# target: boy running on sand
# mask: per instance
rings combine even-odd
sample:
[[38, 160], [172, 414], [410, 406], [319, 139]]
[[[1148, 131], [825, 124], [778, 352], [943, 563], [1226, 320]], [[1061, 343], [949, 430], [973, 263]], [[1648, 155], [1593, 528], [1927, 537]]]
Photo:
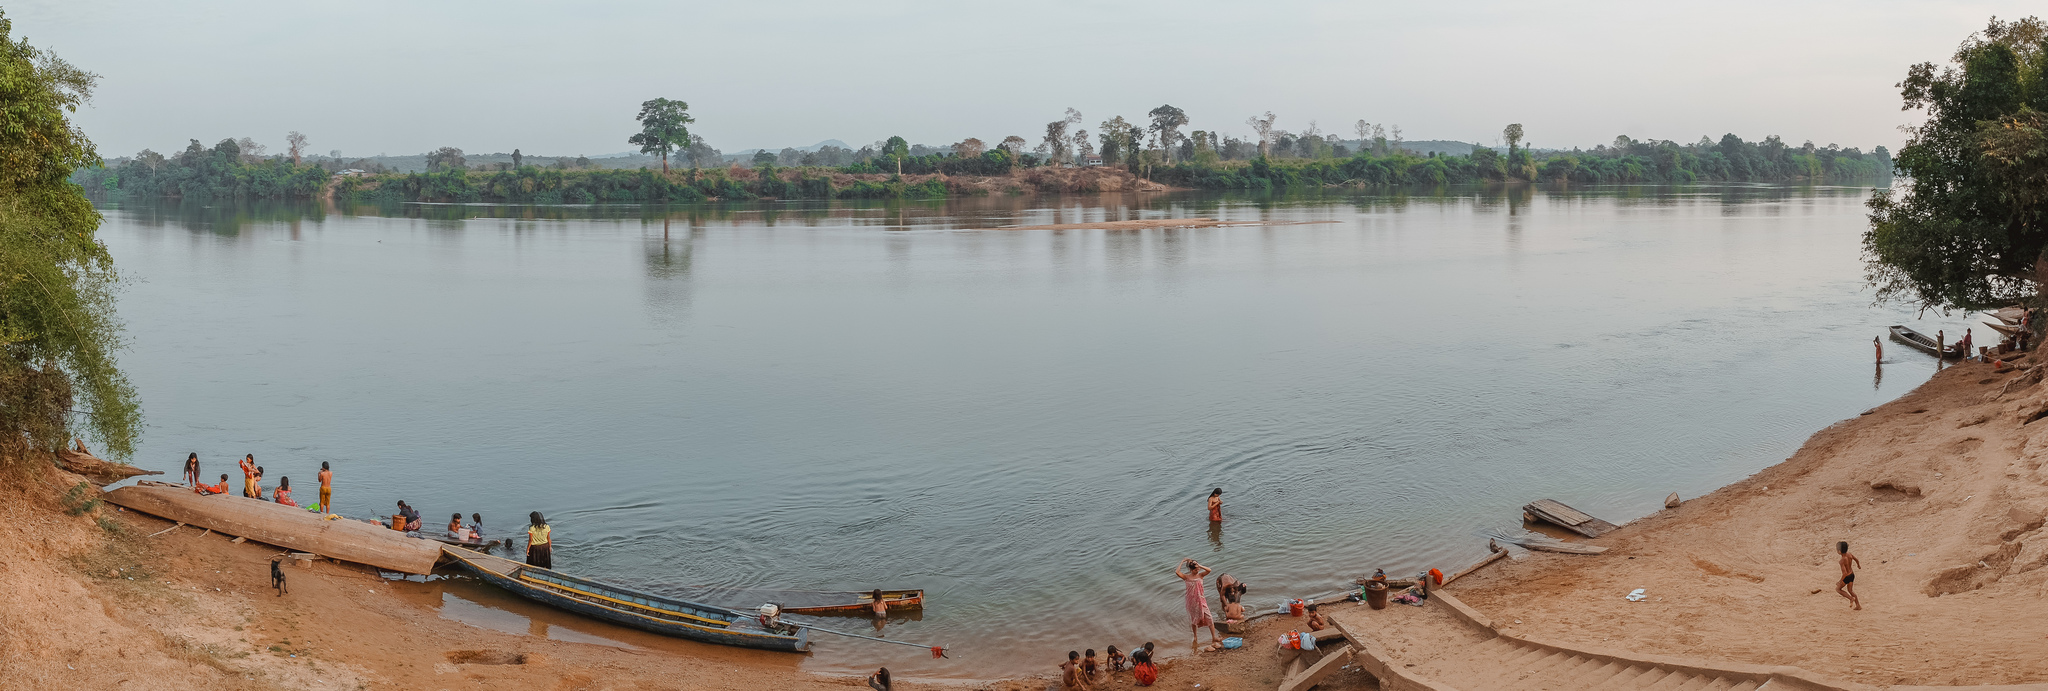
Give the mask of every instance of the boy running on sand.
[[1849, 546], [1846, 541], [1838, 542], [1839, 562], [1842, 574], [1835, 591], [1849, 600], [1852, 604], [1852, 610], [1861, 610], [1860, 601], [1854, 590], [1853, 585], [1855, 577], [1854, 567], [1860, 567], [1860, 561], [1854, 555], [1849, 552]]

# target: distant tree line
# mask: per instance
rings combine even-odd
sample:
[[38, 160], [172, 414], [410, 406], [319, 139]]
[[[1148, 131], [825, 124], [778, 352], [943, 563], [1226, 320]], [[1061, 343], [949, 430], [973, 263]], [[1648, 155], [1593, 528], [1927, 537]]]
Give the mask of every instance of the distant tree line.
[[695, 202], [709, 199], [742, 200], [762, 198], [795, 199], [923, 199], [946, 197], [950, 190], [936, 177], [913, 183], [894, 176], [887, 180], [838, 180], [825, 169], [778, 169], [772, 166], [740, 171], [712, 168], [664, 173], [652, 170], [564, 170], [528, 165], [511, 170], [489, 172], [445, 169], [434, 172], [343, 178], [336, 183], [336, 198], [360, 202], [387, 203], [411, 201], [558, 204]]
[[317, 196], [332, 173], [318, 165], [293, 162], [294, 153], [264, 157], [263, 147], [246, 138], [240, 141], [225, 139], [209, 149], [193, 139], [185, 150], [169, 157], [146, 149], [131, 158], [111, 166], [80, 167], [71, 178], [91, 193], [114, 193], [154, 197], [290, 199]]

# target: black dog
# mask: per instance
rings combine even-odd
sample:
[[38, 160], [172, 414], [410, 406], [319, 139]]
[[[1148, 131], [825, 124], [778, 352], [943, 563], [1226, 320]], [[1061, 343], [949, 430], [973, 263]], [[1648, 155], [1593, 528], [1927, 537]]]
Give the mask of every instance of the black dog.
[[281, 568], [282, 557], [272, 559], [270, 565], [271, 585], [277, 592], [280, 597], [288, 592], [287, 581], [286, 576]]

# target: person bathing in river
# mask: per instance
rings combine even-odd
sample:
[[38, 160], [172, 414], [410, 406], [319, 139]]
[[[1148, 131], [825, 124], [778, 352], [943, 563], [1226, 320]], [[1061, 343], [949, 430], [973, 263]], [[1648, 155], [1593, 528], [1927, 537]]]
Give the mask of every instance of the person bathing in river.
[[548, 569], [552, 569], [551, 550], [551, 526], [545, 522], [543, 515], [539, 511], [530, 512], [530, 525], [527, 531], [528, 543], [526, 564]]
[[1227, 607], [1232, 598], [1232, 593], [1242, 586], [1242, 582], [1229, 574], [1219, 574], [1216, 580], [1216, 587], [1219, 598], [1219, 606]]
[[1247, 619], [1243, 605], [1241, 603], [1242, 587], [1241, 583], [1224, 592], [1225, 603], [1223, 609], [1225, 623], [1236, 633], [1236, 627], [1244, 623]]
[[274, 502], [281, 505], [296, 507], [298, 506], [291, 498], [291, 492], [288, 475], [280, 478], [280, 484], [273, 494]]
[[318, 494], [320, 511], [324, 514], [330, 514], [334, 513], [331, 506], [332, 490], [332, 479], [333, 475], [328, 462], [321, 462], [321, 469], [318, 474], [319, 488]]
[[1191, 559], [1186, 559], [1176, 569], [1176, 575], [1183, 581], [1185, 588], [1184, 600], [1191, 622], [1194, 645], [1200, 647], [1199, 631], [1206, 627], [1211, 633], [1213, 643], [1219, 640], [1212, 615], [1206, 600], [1204, 589], [1203, 580], [1212, 570]]
[[868, 677], [867, 682], [870, 687], [873, 691], [893, 691], [891, 676], [889, 671], [885, 666]]
[[195, 451], [189, 455], [184, 467], [184, 477], [186, 483], [196, 488], [201, 486], [200, 471], [200, 465]]
[[1222, 501], [1221, 498], [1222, 490], [1216, 487], [1209, 496], [1207, 500], [1207, 507], [1210, 522], [1222, 522], [1221, 505]]
[[238, 462], [238, 466], [245, 473], [244, 497], [258, 498], [257, 486], [257, 471], [253, 459], [253, 453]]

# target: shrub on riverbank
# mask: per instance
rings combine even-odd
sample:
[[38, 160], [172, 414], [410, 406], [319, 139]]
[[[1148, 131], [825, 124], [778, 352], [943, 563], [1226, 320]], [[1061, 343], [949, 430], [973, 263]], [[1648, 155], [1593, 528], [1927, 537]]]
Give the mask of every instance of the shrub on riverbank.
[[184, 151], [169, 157], [146, 150], [124, 164], [112, 168], [96, 166], [77, 170], [71, 179], [93, 193], [157, 197], [261, 199], [306, 199], [319, 195], [330, 175], [318, 166], [296, 164], [283, 157], [251, 158], [235, 140], [224, 140], [210, 148], [203, 147], [197, 140], [192, 140]]

